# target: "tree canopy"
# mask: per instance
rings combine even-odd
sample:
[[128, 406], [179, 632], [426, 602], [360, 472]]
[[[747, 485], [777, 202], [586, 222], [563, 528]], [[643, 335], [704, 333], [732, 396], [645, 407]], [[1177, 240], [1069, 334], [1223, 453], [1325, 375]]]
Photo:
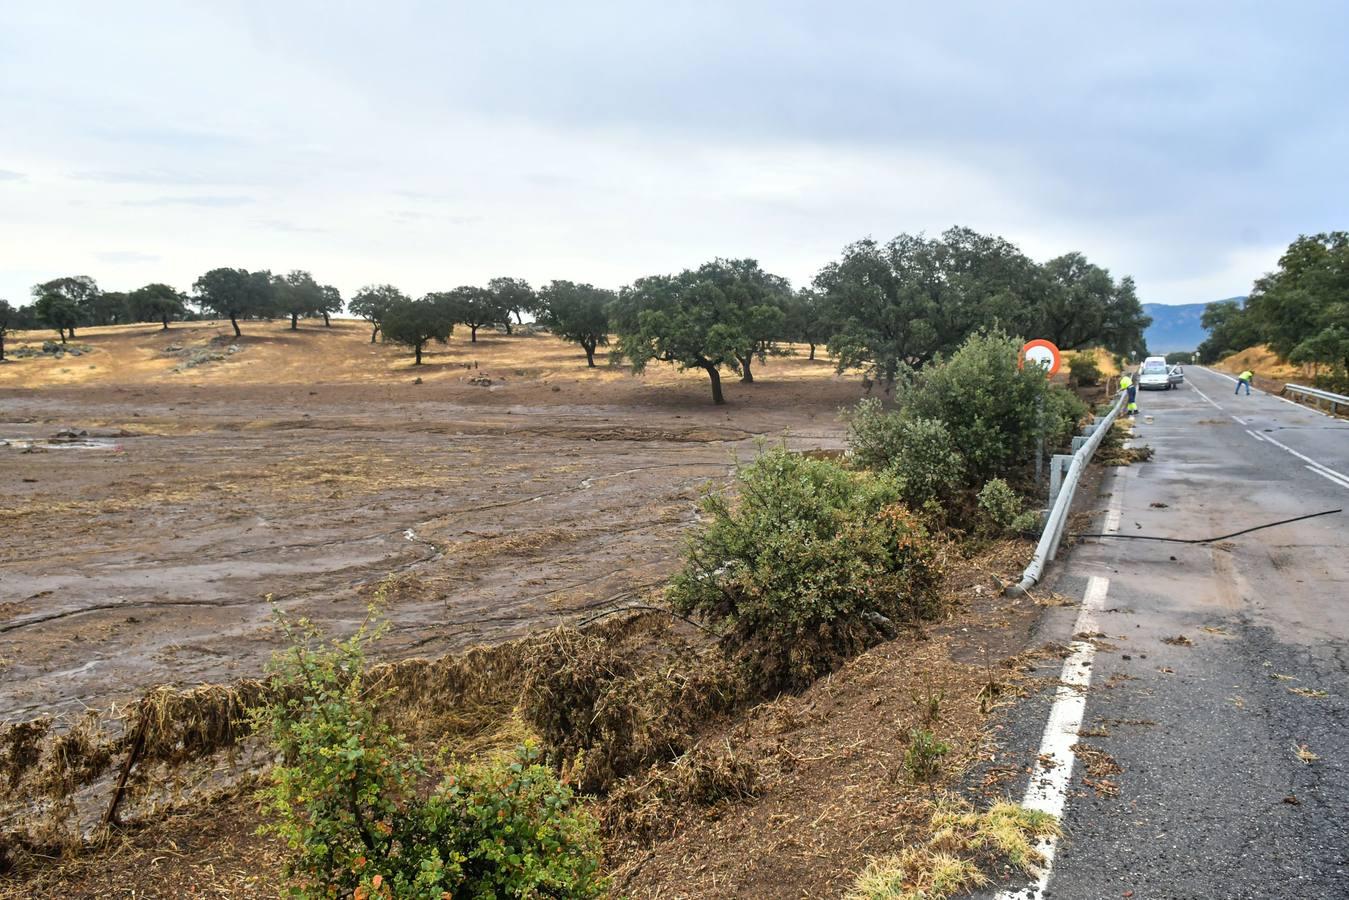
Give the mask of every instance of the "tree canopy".
[[76, 326], [92, 320], [92, 309], [100, 291], [95, 281], [87, 275], [57, 278], [32, 287], [34, 313], [49, 326], [57, 330], [63, 343], [69, 337], [74, 339]]
[[1280, 258], [1277, 270], [1258, 279], [1244, 305], [1236, 301], [1225, 301], [1208, 306], [1201, 321], [1210, 333], [1199, 349], [1200, 358], [1211, 362], [1231, 352], [1266, 343], [1274, 352], [1292, 362], [1311, 365], [1322, 370], [1321, 380], [1333, 389], [1349, 389], [1349, 232], [1338, 231], [1297, 237]]
[[308, 271], [294, 270], [284, 276], [276, 276], [273, 280], [273, 287], [277, 311], [284, 313], [290, 317], [291, 330], [297, 330], [299, 318], [322, 314], [327, 301], [323, 287], [319, 285]]
[[264, 270], [250, 272], [244, 269], [228, 268], [218, 268], [209, 271], [198, 278], [193, 286], [197, 303], [204, 309], [229, 319], [237, 338], [242, 335], [238, 322], [239, 318], [260, 317], [269, 314], [274, 310], [275, 293], [271, 272]]
[[460, 286], [452, 291], [434, 294], [435, 299], [448, 313], [453, 324], [462, 324], [470, 328], [471, 342], [476, 342], [478, 329], [507, 322], [510, 312], [501, 296], [488, 288], [473, 286]]
[[164, 330], [168, 330], [170, 320], [183, 316], [186, 312], [186, 297], [170, 286], [162, 283], [150, 283], [128, 294], [128, 304], [135, 321], [160, 321]]
[[535, 292], [526, 280], [508, 277], [497, 277], [489, 280], [487, 289], [493, 296], [495, 302], [505, 313], [503, 322], [509, 335], [512, 331], [511, 314], [515, 315], [519, 323], [523, 324], [523, 314], [527, 312], [534, 313], [537, 298]]
[[618, 336], [616, 355], [627, 358], [639, 374], [651, 360], [669, 362], [680, 369], [699, 368], [709, 376], [714, 404], [725, 403], [719, 372], [724, 366], [740, 373], [742, 360], [750, 358], [781, 328], [782, 310], [775, 304], [786, 281], [763, 272], [756, 261], [717, 259], [694, 270], [685, 270], [678, 274], [640, 278], [620, 292], [613, 306], [613, 324]]
[[783, 340], [794, 343], [803, 343], [809, 345], [809, 359], [815, 359], [817, 346], [828, 342], [837, 330], [837, 325], [834, 308], [825, 295], [811, 288], [802, 288], [788, 297], [784, 309], [785, 314], [782, 332]]
[[422, 365], [422, 354], [426, 345], [432, 341], [447, 344], [455, 324], [446, 307], [438, 301], [436, 295], [429, 295], [421, 300], [392, 303], [384, 312], [380, 327], [386, 340], [414, 348], [414, 365]]
[[18, 318], [17, 310], [6, 300], [0, 298], [0, 362], [5, 361], [5, 339], [10, 330], [16, 326]]
[[371, 343], [374, 343], [381, 329], [382, 322], [390, 309], [397, 304], [412, 302], [410, 297], [391, 284], [366, 285], [354, 295], [348, 307], [350, 312], [363, 318], [372, 324]]
[[607, 346], [609, 342], [609, 322], [608, 307], [615, 301], [615, 292], [585, 284], [579, 284], [569, 281], [553, 280], [539, 292], [537, 313], [540, 322], [561, 338], [580, 345], [586, 354], [588, 367], [595, 368], [594, 354], [598, 346]]
[[1142, 341], [1142, 332], [1148, 322], [1136, 297], [1132, 278], [1115, 283], [1106, 271], [1087, 262], [1080, 254], [1069, 254], [1041, 267], [1004, 239], [957, 226], [934, 238], [903, 234], [883, 245], [869, 238], [846, 247], [840, 260], [824, 266], [814, 284], [835, 311], [836, 325], [828, 343], [841, 368], [867, 368], [891, 384], [903, 366], [919, 367], [939, 354], [949, 354], [980, 327], [996, 326], [1027, 337], [1054, 334], [1070, 346], [1101, 344], [1133, 351]]

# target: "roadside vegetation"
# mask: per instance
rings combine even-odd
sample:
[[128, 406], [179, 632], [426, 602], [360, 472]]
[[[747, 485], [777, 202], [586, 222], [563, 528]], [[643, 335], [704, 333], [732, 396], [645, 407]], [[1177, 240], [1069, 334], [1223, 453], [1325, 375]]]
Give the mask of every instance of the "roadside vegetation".
[[1349, 232], [1339, 231], [1299, 237], [1285, 250], [1277, 270], [1257, 280], [1245, 303], [1233, 300], [1212, 304], [1203, 312], [1202, 325], [1210, 332], [1197, 351], [1198, 360], [1211, 364], [1239, 351], [1265, 346], [1289, 363], [1310, 368], [1317, 384], [1334, 391], [1349, 391], [1349, 277]]
[[34, 286], [30, 305], [9, 308], [8, 331], [52, 329], [62, 343], [75, 338], [77, 328], [154, 321], [167, 331], [174, 320], [227, 319], [236, 339], [243, 338], [247, 322], [284, 317], [296, 331], [304, 320], [321, 318], [326, 327], [342, 311], [370, 322], [372, 342], [381, 339], [407, 347], [416, 366], [430, 347], [448, 343], [456, 332], [475, 344], [482, 329], [499, 329], [510, 336], [527, 321], [581, 347], [590, 369], [600, 348], [611, 346], [610, 363], [627, 362], [635, 374], [658, 362], [705, 373], [713, 403], [725, 403], [722, 377], [729, 372], [745, 385], [754, 384], [757, 366], [802, 344], [812, 361], [825, 348], [838, 372], [859, 371], [889, 393], [905, 374], [953, 352], [975, 329], [994, 326], [1019, 335], [1048, 337], [1065, 350], [1102, 347], [1121, 355], [1141, 353], [1147, 321], [1130, 277], [1119, 278], [1075, 252], [1038, 264], [1002, 238], [953, 227], [936, 238], [902, 234], [883, 245], [868, 238], [845, 247], [840, 259], [824, 266], [810, 285], [798, 289], [751, 259], [718, 259], [677, 273], [646, 276], [616, 290], [558, 279], [537, 291], [524, 279], [504, 277], [413, 297], [391, 284], [366, 285], [345, 301], [338, 290], [300, 269], [284, 274], [238, 268], [215, 268], [195, 279], [190, 296], [158, 282], [128, 292], [106, 291], [87, 275], [57, 278]]
[[[716, 403], [725, 371], [752, 385], [754, 366], [798, 343], [827, 347], [838, 370], [861, 369], [884, 390], [847, 411], [849, 453], [824, 459], [768, 445], [736, 466], [733, 482], [704, 496], [675, 574], [639, 603], [512, 643], [451, 658], [373, 665], [366, 656], [385, 628], [376, 614], [348, 638], [330, 638], [309, 622], [277, 619], [285, 642], [266, 678], [183, 693], [162, 689], [110, 718], [93, 715], [64, 733], [49, 720], [1, 735], [10, 801], [45, 811], [9, 833], [11, 865], [21, 867], [101, 833], [88, 811], [105, 804], [104, 824], [158, 814], [163, 779], [187, 780], [182, 767], [219, 776], [221, 757], [265, 772], [259, 825], [282, 846], [285, 888], [296, 897], [595, 896], [628, 889], [646, 876], [630, 865], [645, 850], [679, 836], [676, 822], [702, 821], [765, 801], [813, 762], [850, 763], [838, 748], [780, 753], [824, 685], [853, 683], [875, 741], [858, 776], [903, 812], [875, 845], [850, 839], [854, 897], [942, 896], [980, 883], [992, 858], [1028, 872], [1037, 860], [1026, 841], [1052, 832], [1052, 822], [994, 804], [987, 812], [949, 805], [940, 795], [977, 755], [979, 725], [1003, 687], [991, 666], [966, 666], [923, 646], [929, 628], [959, 613], [986, 575], [982, 556], [1037, 530], [1035, 455], [1062, 448], [1088, 411], [1070, 390], [1017, 361], [1021, 339], [1002, 329], [1042, 325], [1046, 292], [1064, 291], [1102, 306], [1095, 323], [1060, 339], [1136, 348], [1144, 322], [1129, 285], [1077, 258], [1039, 267], [1002, 240], [955, 229], [935, 240], [902, 236], [885, 247], [862, 241], [803, 292], [749, 260], [718, 260], [680, 273], [640, 279], [617, 292], [556, 280], [537, 293], [515, 278], [410, 298], [389, 284], [366, 287], [349, 306], [371, 325], [371, 338], [408, 347], [414, 360], [467, 329], [519, 327], [525, 313], [581, 348], [589, 366], [606, 343], [637, 372], [654, 361], [705, 372]], [[217, 269], [197, 280], [195, 303], [234, 324], [272, 315], [300, 320], [335, 311], [333, 293], [307, 274]], [[97, 287], [75, 279], [40, 291], [66, 339], [84, 322]], [[127, 306], [169, 328], [183, 300], [152, 284]], [[907, 695], [897, 713], [861, 687], [866, 661]], [[910, 838], [915, 809], [929, 814], [923, 842]]]

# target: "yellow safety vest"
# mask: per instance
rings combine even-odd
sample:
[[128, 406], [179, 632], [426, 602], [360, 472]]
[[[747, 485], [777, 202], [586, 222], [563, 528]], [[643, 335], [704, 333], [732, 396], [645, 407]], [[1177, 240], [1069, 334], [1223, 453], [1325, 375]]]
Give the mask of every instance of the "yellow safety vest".
[[1132, 386], [1132, 381], [1130, 377], [1125, 375], [1120, 378], [1120, 390], [1126, 390]]
[[1241, 373], [1238, 380], [1245, 381], [1250, 381], [1253, 377], [1253, 373], [1248, 370]]

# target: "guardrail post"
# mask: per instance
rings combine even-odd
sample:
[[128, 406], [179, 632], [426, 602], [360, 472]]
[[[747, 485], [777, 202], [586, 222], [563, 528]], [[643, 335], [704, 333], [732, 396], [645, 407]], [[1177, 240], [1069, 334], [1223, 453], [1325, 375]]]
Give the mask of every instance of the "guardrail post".
[[1050, 463], [1050, 484], [1048, 500], [1051, 510], [1055, 503], [1062, 485], [1063, 477], [1067, 471], [1073, 459], [1073, 454], [1053, 454]]

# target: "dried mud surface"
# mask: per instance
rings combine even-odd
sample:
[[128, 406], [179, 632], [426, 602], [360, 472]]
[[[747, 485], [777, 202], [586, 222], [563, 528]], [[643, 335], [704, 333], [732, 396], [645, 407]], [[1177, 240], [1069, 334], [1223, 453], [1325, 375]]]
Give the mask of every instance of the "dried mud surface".
[[[167, 337], [147, 328], [93, 330], [79, 338], [96, 348], [80, 357], [77, 382], [67, 361], [29, 360], [5, 368], [0, 383], [0, 440], [0, 453], [0, 718], [15, 720], [130, 699], [152, 685], [225, 681], [258, 673], [277, 644], [266, 597], [339, 633], [355, 627], [377, 585], [389, 578], [394, 656], [431, 655], [512, 637], [645, 592], [673, 571], [683, 528], [695, 520], [695, 502], [708, 484], [725, 484], [735, 454], [749, 455], [759, 434], [805, 449], [843, 446], [837, 410], [862, 394], [857, 380], [835, 377], [828, 364], [797, 357], [768, 360], [751, 386], [727, 380], [728, 407], [712, 407], [704, 378], [665, 371], [638, 379], [617, 368], [588, 371], [574, 349], [549, 337], [487, 336], [474, 346], [457, 340], [415, 371], [397, 348], [368, 345], [368, 331], [358, 322], [291, 335], [279, 324], [250, 323], [243, 352], [201, 370], [174, 372], [159, 346], [169, 340], [202, 345], [220, 330], [186, 325]], [[86, 432], [93, 448], [42, 443], [61, 431]]]

